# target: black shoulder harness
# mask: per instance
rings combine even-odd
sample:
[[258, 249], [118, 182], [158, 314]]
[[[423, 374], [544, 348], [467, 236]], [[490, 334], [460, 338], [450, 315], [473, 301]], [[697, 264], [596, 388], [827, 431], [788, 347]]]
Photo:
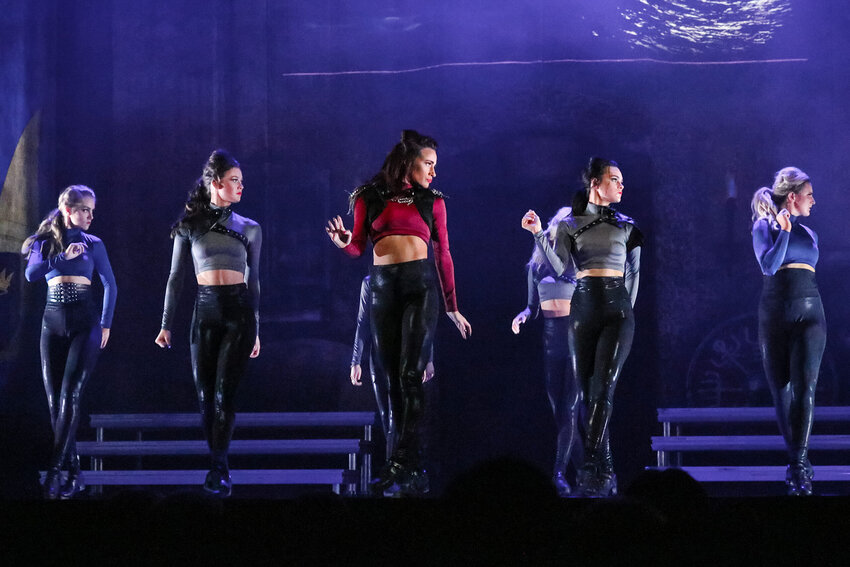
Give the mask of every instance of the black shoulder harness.
[[209, 229], [212, 232], [228, 235], [241, 241], [247, 251], [249, 250], [250, 244], [248, 238], [243, 234], [239, 232], [223, 226], [215, 224]]

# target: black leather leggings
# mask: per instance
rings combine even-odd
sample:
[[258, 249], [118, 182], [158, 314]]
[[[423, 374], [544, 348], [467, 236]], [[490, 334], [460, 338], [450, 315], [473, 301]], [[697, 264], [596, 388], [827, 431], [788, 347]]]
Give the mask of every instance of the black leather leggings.
[[390, 431], [390, 424], [393, 420], [389, 400], [389, 382], [388, 378], [375, 354], [374, 349], [370, 349], [369, 358], [370, 373], [378, 414], [381, 424], [382, 429], [386, 442], [386, 457], [390, 456], [394, 445]]
[[390, 457], [399, 464], [413, 468], [418, 467], [419, 435], [418, 426], [424, 404], [422, 377], [433, 342], [438, 315], [440, 298], [436, 273], [430, 260], [419, 260], [399, 264], [372, 266], [370, 271], [372, 292], [371, 317], [373, 348], [387, 375], [389, 390], [389, 434], [394, 443]]
[[766, 376], [774, 401], [779, 427], [787, 446], [790, 464], [808, 464], [808, 443], [812, 425], [815, 391], [822, 357], [826, 343], [826, 324], [823, 308], [813, 272], [802, 269], [784, 269], [771, 276], [765, 276], [759, 311], [759, 340]]
[[194, 379], [199, 402], [205, 436], [209, 446], [214, 467], [227, 469], [227, 453], [234, 427], [235, 409], [234, 405], [237, 386], [243, 375], [256, 339], [256, 322], [248, 290], [245, 284], [232, 285], [198, 286], [198, 293], [195, 304], [191, 332], [191, 355]]
[[[553, 474], [565, 473], [568, 462], [572, 460], [577, 471], [582, 463], [582, 443], [578, 431], [578, 412], [581, 393], [573, 371], [568, 342], [570, 323], [570, 317], [543, 318], [544, 375], [547, 393], [557, 428], [557, 438], [556, 453]], [[578, 451], [572, 451], [576, 442]]]
[[586, 277], [579, 279], [571, 303], [571, 322], [569, 338], [573, 361], [574, 371], [585, 401], [586, 411], [585, 466], [590, 465], [608, 472], [614, 471], [610, 448], [608, 428], [612, 411], [615, 388], [624, 363], [630, 351], [634, 334], [634, 318], [629, 296], [622, 277]]
[[48, 467], [59, 470], [67, 463], [69, 468], [78, 471], [80, 467], [75, 441], [81, 413], [80, 403], [83, 390], [94, 369], [100, 352], [101, 330], [92, 308], [91, 291], [88, 285], [63, 283], [49, 288], [43, 319], [40, 342], [42, 372], [54, 436], [54, 443]]

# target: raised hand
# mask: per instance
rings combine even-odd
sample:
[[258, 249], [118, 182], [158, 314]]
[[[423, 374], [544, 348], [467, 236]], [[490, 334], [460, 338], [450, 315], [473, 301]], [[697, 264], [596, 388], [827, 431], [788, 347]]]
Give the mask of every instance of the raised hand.
[[521, 224], [524, 229], [529, 231], [533, 234], [539, 233], [542, 229], [542, 224], [540, 220], [535, 211], [529, 210], [522, 218]]
[[336, 246], [340, 248], [344, 248], [350, 243], [351, 237], [351, 231], [345, 229], [343, 221], [341, 217], [338, 215], [332, 219], [329, 220], [325, 228], [329, 237]]
[[64, 252], [65, 259], [70, 260], [75, 258], [84, 253], [86, 249], [86, 244], [82, 243], [70, 243]]
[[789, 232], [791, 231], [792, 226], [790, 218], [790, 212], [786, 209], [782, 209], [777, 215], [776, 220], [780, 227], [780, 229]]

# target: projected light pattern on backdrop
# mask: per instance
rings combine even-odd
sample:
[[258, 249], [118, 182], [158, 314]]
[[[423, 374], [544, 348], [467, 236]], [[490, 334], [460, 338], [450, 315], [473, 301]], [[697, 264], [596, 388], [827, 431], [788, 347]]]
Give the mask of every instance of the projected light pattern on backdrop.
[[732, 53], [744, 51], [752, 47], [766, 44], [783, 24], [791, 10], [789, 0], [751, 0], [747, 1], [717, 0], [667, 0], [661, 1], [639, 0], [640, 7], [622, 10], [621, 14], [625, 22], [623, 30], [632, 46], [674, 54], [698, 54], [712, 52]]

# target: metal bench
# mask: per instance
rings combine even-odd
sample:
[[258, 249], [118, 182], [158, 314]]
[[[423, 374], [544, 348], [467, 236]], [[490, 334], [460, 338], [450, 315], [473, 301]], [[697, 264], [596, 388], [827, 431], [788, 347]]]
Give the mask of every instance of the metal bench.
[[[785, 452], [786, 448], [782, 437], [776, 434], [762, 435], [683, 435], [683, 425], [703, 426], [707, 427], [729, 424], [767, 424], [776, 422], [776, 413], [773, 407], [721, 407], [717, 408], [658, 408], [658, 420], [662, 426], [662, 435], [651, 437], [652, 447], [657, 456], [657, 468], [661, 469], [673, 467], [685, 470], [697, 480], [707, 482], [780, 481], [785, 479], [785, 466], [754, 466], [750, 465], [720, 466], [682, 466], [682, 454], [763, 451]], [[819, 451], [850, 451], [850, 435], [833, 434], [829, 435], [811, 435], [808, 448]], [[819, 423], [830, 422], [835, 423], [850, 422], [850, 407], [838, 406], [815, 407], [815, 421]], [[850, 466], [814, 466], [815, 476], [819, 481], [850, 481]]]
[[[282, 413], [236, 413], [236, 427], [239, 432], [248, 429], [274, 429], [278, 434], [282, 429], [361, 428], [360, 438], [262, 439], [233, 439], [228, 453], [235, 455], [348, 455], [347, 469], [283, 469], [231, 470], [233, 484], [330, 484], [338, 494], [342, 485], [347, 485], [350, 493], [367, 490], [371, 474], [372, 428], [375, 423], [375, 414], [371, 412], [286, 412]], [[88, 424], [95, 429], [95, 441], [78, 441], [77, 446], [78, 454], [92, 458], [92, 470], [86, 473], [86, 483], [93, 486], [116, 485], [166, 485], [201, 484], [207, 470], [104, 470], [104, 457], [131, 456], [188, 456], [209, 454], [206, 441], [181, 439], [145, 440], [144, 433], [201, 429], [201, 416], [196, 413], [165, 413], [161, 414], [92, 414]], [[131, 440], [106, 440], [107, 432], [132, 431], [135, 438]]]

